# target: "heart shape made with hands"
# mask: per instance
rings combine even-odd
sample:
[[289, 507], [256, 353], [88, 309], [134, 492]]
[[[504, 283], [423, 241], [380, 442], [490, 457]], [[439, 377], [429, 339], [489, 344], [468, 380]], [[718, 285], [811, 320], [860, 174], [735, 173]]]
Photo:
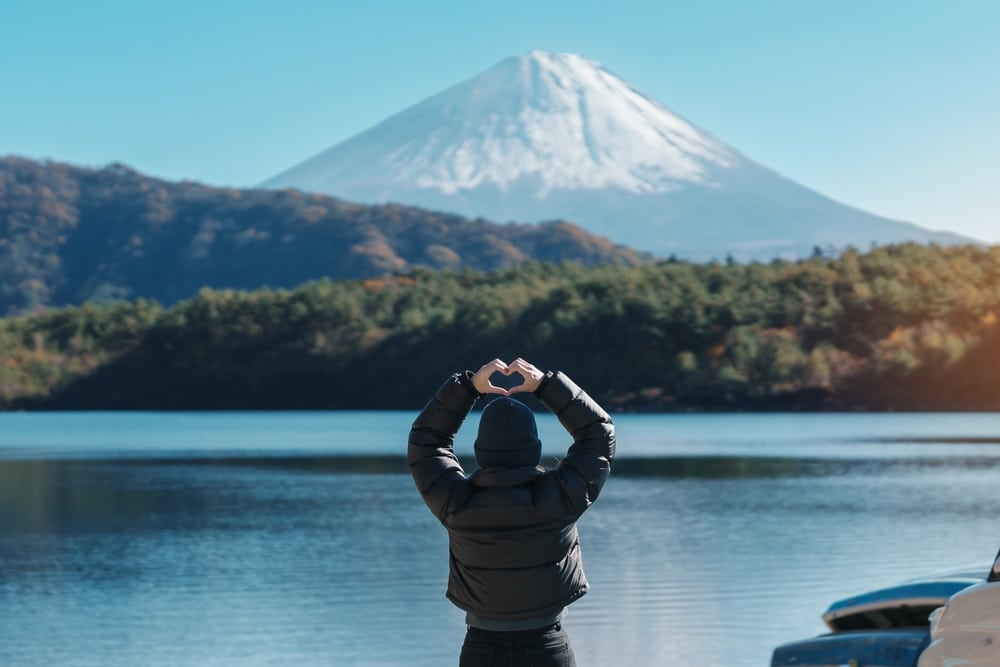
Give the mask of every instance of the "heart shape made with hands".
[[485, 363], [473, 376], [472, 380], [474, 387], [483, 394], [490, 393], [508, 396], [514, 393], [533, 391], [538, 387], [543, 374], [540, 370], [522, 358], [518, 358], [509, 364], [498, 358]]
[[495, 371], [490, 377], [490, 382], [495, 386], [507, 390], [521, 385], [526, 382], [526, 378], [518, 371], [507, 369], [505, 371]]

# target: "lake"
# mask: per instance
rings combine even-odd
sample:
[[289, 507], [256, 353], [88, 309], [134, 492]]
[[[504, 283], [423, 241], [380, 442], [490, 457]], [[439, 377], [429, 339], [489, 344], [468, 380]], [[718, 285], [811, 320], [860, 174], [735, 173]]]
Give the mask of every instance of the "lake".
[[[264, 665], [455, 665], [464, 633], [463, 614], [444, 598], [448, 568], [446, 534], [418, 497], [404, 464], [406, 434], [415, 412], [314, 412], [302, 413], [0, 413], [0, 664], [5, 666]], [[991, 561], [1000, 543], [997, 515], [1000, 463], [1000, 414], [729, 414], [721, 415], [616, 415], [619, 458], [601, 498], [579, 523], [590, 594], [571, 606], [565, 622], [581, 667], [634, 665], [767, 666], [774, 645], [824, 632], [820, 614], [835, 599], [928, 573]], [[546, 463], [564, 451], [570, 440], [551, 415], [538, 416]], [[472, 415], [455, 445], [469, 462], [477, 419]]]

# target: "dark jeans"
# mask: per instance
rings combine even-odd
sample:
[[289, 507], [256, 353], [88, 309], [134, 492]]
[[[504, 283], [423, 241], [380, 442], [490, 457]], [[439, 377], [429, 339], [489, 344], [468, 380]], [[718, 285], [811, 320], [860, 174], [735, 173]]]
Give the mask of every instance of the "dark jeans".
[[506, 632], [490, 631], [469, 627], [461, 652], [460, 667], [576, 667], [575, 658], [567, 634], [562, 630], [560, 622], [550, 626], [531, 630]]

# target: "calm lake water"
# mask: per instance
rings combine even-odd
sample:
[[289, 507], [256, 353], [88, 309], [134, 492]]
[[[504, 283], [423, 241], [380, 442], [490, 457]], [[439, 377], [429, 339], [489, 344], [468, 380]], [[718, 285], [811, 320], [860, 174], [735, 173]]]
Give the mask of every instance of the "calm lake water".
[[[267, 665], [455, 665], [464, 632], [463, 615], [444, 598], [447, 573], [447, 536], [419, 499], [402, 458], [412, 412], [338, 412], [330, 413], [88, 413], [0, 414], [0, 666]], [[585, 566], [593, 591], [571, 607], [566, 622], [581, 667], [637, 665], [767, 666], [774, 645], [823, 632], [820, 613], [835, 599], [924, 574], [991, 561], [1000, 543], [1000, 415], [617, 415], [619, 460], [600, 500], [580, 521]], [[569, 446], [569, 438], [549, 415], [539, 417], [547, 463]], [[470, 459], [477, 418], [474, 414], [459, 435], [458, 450]]]

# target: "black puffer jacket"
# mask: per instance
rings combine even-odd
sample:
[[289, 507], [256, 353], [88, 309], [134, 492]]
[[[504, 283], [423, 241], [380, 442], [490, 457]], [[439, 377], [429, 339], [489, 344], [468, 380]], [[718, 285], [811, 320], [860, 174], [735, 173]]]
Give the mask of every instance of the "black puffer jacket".
[[588, 585], [582, 566], [576, 521], [597, 497], [609, 475], [615, 448], [614, 427], [608, 414], [563, 373], [548, 374], [535, 395], [558, 417], [575, 441], [557, 467], [543, 472], [535, 468], [484, 468], [467, 478], [453, 451], [453, 438], [479, 395], [472, 385], [470, 372], [451, 375], [415, 420], [409, 437], [408, 460], [411, 474], [426, 504], [448, 530], [450, 541], [450, 571], [447, 597], [459, 607], [479, 617], [504, 620], [530, 619], [553, 613], [587, 593]]

